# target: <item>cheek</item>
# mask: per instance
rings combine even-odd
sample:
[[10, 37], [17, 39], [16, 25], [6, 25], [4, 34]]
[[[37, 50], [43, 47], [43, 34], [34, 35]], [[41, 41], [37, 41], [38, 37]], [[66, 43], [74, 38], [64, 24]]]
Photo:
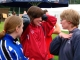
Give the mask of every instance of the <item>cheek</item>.
[[61, 22], [62, 27], [65, 28], [69, 25], [65, 22]]
[[23, 31], [22, 29], [20, 32], [19, 30], [19, 37], [20, 37]]
[[39, 22], [38, 20], [34, 20], [33, 22], [36, 26], [37, 24], [38, 26]]
[[23, 28], [21, 28], [19, 32], [19, 34], [22, 34], [23, 30]]
[[67, 25], [67, 22], [63, 21], [60, 23], [63, 25]]
[[34, 21], [31, 23], [36, 24], [36, 20], [32, 20]]
[[23, 32], [23, 28], [21, 28], [21, 34]]
[[64, 23], [62, 27], [65, 29], [67, 29], [69, 26], [69, 24], [65, 23], [65, 25]]
[[[23, 28], [22, 31], [23, 33]], [[22, 34], [22, 33], [21, 32], [21, 34]]]

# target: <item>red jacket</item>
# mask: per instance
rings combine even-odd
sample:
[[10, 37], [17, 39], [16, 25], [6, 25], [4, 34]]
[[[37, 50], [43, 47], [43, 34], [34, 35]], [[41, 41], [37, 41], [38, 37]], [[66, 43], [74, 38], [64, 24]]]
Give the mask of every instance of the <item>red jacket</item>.
[[23, 51], [26, 57], [29, 57], [30, 60], [48, 60], [47, 52], [48, 53], [47, 51], [45, 38], [49, 33], [50, 31], [56, 23], [57, 19], [53, 16], [49, 16], [49, 14], [46, 22], [42, 22], [40, 26], [34, 26], [31, 24], [29, 24], [29, 25], [26, 29], [21, 36], [20, 41], [23, 47]]
[[54, 58], [54, 55], [50, 54], [49, 48], [50, 46], [51, 41], [52, 43], [52, 36], [54, 29], [52, 29], [46, 38], [46, 45], [48, 52], [48, 59]]

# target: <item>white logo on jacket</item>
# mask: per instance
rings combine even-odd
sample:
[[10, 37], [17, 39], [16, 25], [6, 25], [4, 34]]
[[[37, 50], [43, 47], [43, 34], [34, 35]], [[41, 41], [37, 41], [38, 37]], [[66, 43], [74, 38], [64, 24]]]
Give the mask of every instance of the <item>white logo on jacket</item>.
[[27, 37], [29, 41], [29, 35], [27, 33]]
[[29, 31], [33, 34], [35, 32], [32, 30]]
[[15, 44], [20, 45], [20, 42], [18, 41], [15, 42], [17, 43]]
[[12, 51], [14, 49], [10, 46], [9, 45], [9, 50]]

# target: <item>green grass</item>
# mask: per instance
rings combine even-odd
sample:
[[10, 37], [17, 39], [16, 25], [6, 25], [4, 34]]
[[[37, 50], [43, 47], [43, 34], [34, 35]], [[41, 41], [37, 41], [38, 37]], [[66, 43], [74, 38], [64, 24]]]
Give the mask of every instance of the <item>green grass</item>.
[[[0, 25], [0, 32], [3, 30], [4, 22], [1, 22]], [[54, 39], [57, 35], [56, 34], [52, 34], [52, 38]], [[55, 56], [54, 54], [54, 60], [58, 60], [58, 56]], [[61, 32], [68, 33], [67, 31], [63, 31]]]
[[0, 32], [3, 30], [4, 22], [1, 22], [0, 25]]

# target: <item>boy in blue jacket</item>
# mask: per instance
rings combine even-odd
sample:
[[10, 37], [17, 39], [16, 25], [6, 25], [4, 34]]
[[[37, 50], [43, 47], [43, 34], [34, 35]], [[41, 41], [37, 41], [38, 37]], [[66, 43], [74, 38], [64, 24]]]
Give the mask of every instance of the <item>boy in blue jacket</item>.
[[65, 10], [61, 13], [60, 18], [61, 16], [61, 22], [63, 29], [67, 29], [72, 36], [68, 37], [65, 35], [63, 36], [68, 38], [63, 38], [61, 35], [63, 34], [61, 33], [51, 42], [50, 47], [50, 53], [55, 55], [59, 55], [59, 60], [80, 60], [80, 52], [79, 54], [80, 48], [80, 31], [77, 27], [79, 24], [79, 17], [80, 19], [79, 13], [72, 9], [67, 9], [69, 10]]

